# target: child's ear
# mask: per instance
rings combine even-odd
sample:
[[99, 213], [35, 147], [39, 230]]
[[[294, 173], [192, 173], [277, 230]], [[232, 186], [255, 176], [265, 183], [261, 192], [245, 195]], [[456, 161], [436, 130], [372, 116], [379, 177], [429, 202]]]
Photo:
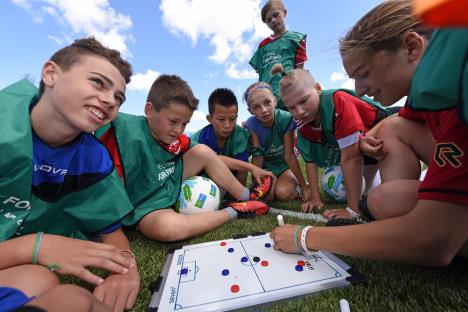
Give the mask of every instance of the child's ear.
[[417, 61], [421, 58], [423, 54], [425, 49], [426, 43], [425, 39], [420, 35], [417, 33], [413, 31], [409, 31], [403, 34], [403, 45], [407, 52], [407, 55], [408, 61], [412, 62]]
[[54, 84], [57, 78], [57, 74], [59, 73], [60, 69], [58, 65], [55, 62], [51, 61], [47, 61], [43, 66], [42, 73], [42, 80], [45, 86], [52, 87]]
[[247, 108], [248, 112], [252, 115], [254, 115], [254, 114], [251, 109], [250, 106], [247, 106]]
[[150, 102], [146, 102], [144, 110], [146, 118], [150, 119], [152, 116], [152, 114], [154, 110], [153, 104]]
[[288, 12], [287, 13], [287, 9], [285, 9], [284, 12], [284, 17], [286, 17]]
[[207, 114], [206, 116], [206, 120], [211, 124], [212, 122], [212, 118], [211, 114]]
[[314, 85], [314, 87], [317, 91], [319, 95], [320, 95], [323, 89], [322, 88], [320, 84], [321, 83], [315, 82]]

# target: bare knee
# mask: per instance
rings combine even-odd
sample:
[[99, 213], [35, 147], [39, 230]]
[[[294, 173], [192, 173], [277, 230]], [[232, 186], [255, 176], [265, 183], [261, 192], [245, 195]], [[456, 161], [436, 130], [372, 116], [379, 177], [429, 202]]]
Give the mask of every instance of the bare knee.
[[291, 187], [286, 187], [282, 186], [284, 187], [279, 187], [275, 188], [275, 195], [276, 199], [283, 202], [293, 200], [297, 197], [297, 193], [295, 189]]
[[169, 242], [181, 240], [188, 237], [188, 233], [190, 229], [190, 223], [186, 222], [186, 216], [182, 214], [173, 213], [177, 215], [173, 215], [167, 216], [168, 215], [155, 216], [150, 214], [146, 216], [140, 221], [139, 226], [141, 232], [146, 236], [151, 239], [160, 241]]

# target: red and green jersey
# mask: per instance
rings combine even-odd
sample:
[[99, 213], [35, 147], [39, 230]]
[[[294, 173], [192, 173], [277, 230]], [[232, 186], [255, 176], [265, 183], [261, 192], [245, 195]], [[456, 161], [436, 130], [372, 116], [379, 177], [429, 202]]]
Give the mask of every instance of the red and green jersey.
[[269, 83], [276, 98], [278, 103], [277, 108], [286, 110], [283, 102], [280, 97], [279, 87], [280, 75], [271, 75], [270, 72], [272, 67], [277, 63], [281, 63], [286, 72], [297, 67], [297, 65], [302, 64], [307, 60], [306, 47], [306, 35], [302, 33], [290, 31], [287, 32], [276, 38], [271, 36], [263, 40], [249, 62], [252, 67], [259, 73], [259, 81], [261, 81]]

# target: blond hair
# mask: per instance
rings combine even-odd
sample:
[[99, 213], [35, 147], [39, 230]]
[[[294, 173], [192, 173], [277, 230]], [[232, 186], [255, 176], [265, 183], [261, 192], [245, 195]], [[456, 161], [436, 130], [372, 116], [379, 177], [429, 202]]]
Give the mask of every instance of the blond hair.
[[281, 63], [276, 63], [272, 68], [270, 72], [272, 76], [273, 75], [279, 73], [283, 76], [279, 83], [280, 87], [280, 94], [283, 95], [287, 93], [291, 88], [292, 86], [297, 85], [299, 81], [303, 81], [310, 84], [311, 86], [315, 86], [316, 81], [312, 74], [309, 73], [309, 71], [299, 68], [293, 69], [286, 73]]
[[345, 37], [340, 39], [340, 53], [342, 57], [350, 52], [357, 53], [363, 56], [370, 56], [378, 52], [386, 50], [393, 52], [397, 50], [402, 44], [402, 35], [408, 31], [413, 31], [429, 40], [433, 31], [423, 25], [422, 21], [415, 17], [413, 13], [413, 1], [409, 0], [390, 0], [382, 3], [375, 7], [360, 19], [351, 30], [347, 33]]
[[286, 10], [286, 8], [282, 0], [270, 0], [265, 3], [261, 10], [261, 17], [263, 22], [266, 23], [266, 14], [273, 8], [278, 8], [284, 11]]

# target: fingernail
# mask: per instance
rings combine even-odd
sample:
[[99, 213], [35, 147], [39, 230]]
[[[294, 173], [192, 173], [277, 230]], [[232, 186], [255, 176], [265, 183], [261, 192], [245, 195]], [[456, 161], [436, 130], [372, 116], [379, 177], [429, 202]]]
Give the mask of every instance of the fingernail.
[[128, 273], [128, 269], [124, 268], [122, 270], [122, 274], [124, 274]]
[[99, 285], [103, 283], [105, 281], [101, 278], [100, 277], [97, 281], [97, 282]]

